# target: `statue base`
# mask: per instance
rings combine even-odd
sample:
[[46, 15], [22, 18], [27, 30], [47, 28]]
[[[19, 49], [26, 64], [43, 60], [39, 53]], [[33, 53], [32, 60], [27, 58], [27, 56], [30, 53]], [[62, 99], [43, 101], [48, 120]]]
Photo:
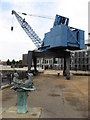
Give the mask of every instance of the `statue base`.
[[7, 110], [2, 113], [2, 118], [40, 118], [41, 112], [42, 111], [41, 107], [31, 107], [29, 108], [27, 113], [21, 114], [19, 114], [15, 111], [17, 111], [17, 107], [15, 106], [13, 106], [7, 109]]
[[28, 92], [21, 89], [18, 89], [17, 92], [17, 113], [21, 113], [19, 114], [23, 113], [21, 114], [26, 113], [28, 112]]

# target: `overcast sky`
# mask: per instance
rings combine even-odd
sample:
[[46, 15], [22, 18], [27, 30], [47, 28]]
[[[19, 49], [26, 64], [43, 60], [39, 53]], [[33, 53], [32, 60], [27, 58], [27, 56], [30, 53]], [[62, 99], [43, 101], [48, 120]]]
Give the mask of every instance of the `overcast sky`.
[[[24, 54], [28, 52], [28, 50], [32, 50], [36, 48], [35, 46], [30, 39], [26, 34], [22, 28], [20, 26], [15, 17], [11, 15], [11, 11], [14, 10], [17, 12], [24, 12], [28, 14], [34, 14], [42, 16], [51, 16], [55, 18], [55, 15], [58, 14], [69, 18], [69, 26], [84, 30], [85, 32], [85, 39], [88, 39], [88, 0], [0, 0], [0, 58], [1, 60], [5, 60], [10, 59], [10, 60], [14, 59], [17, 60], [22, 59], [22, 54]], [[32, 27], [36, 32], [43, 41], [44, 35], [44, 33], [48, 32], [53, 25], [54, 20], [45, 19], [27, 16], [26, 19], [26, 20]], [[13, 33], [11, 30], [11, 26], [15, 27], [14, 28]]]

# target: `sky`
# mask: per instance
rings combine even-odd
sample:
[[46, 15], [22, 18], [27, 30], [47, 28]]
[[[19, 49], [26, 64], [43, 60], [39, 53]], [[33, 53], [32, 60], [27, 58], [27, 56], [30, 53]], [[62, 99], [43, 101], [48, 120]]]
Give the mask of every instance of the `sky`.
[[[13, 60], [13, 59], [17, 60], [22, 59], [22, 54], [28, 53], [28, 50], [32, 50], [36, 49], [36, 47], [31, 40], [24, 31], [19, 24], [14, 15], [11, 14], [12, 10], [14, 10], [17, 12], [23, 12], [29, 14], [33, 14], [43, 16], [50, 16], [54, 18], [55, 18], [55, 15], [58, 14], [69, 18], [69, 26], [84, 30], [85, 32], [85, 40], [89, 39], [88, 38], [88, 0], [0, 0], [0, 60], [4, 61], [8, 59]], [[25, 19], [30, 25], [41, 39], [43, 40], [44, 36], [44, 34], [50, 31], [51, 30], [49, 29], [53, 27], [54, 19], [52, 20], [35, 17], [26, 16]], [[13, 31], [11, 31], [11, 26], [15, 27], [14, 28]], [[25, 17], [23, 16], [22, 16], [23, 18]]]

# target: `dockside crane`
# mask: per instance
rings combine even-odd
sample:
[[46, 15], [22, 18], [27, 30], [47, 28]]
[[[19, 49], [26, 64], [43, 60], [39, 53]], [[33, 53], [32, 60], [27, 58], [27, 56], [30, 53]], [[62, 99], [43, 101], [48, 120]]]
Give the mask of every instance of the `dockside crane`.
[[[66, 76], [66, 79], [70, 79], [70, 50], [77, 50], [84, 49], [84, 31], [76, 28], [70, 27], [68, 26], [69, 22], [69, 18], [64, 17], [59, 15], [56, 15], [55, 20], [53, 26], [54, 27], [50, 29], [50, 32], [46, 33], [43, 40], [42, 41], [32, 28], [25, 20], [25, 18], [23, 19], [16, 11], [12, 10], [12, 15], [15, 15], [19, 23], [30, 39], [31, 39], [38, 49], [37, 51], [28, 51], [28, 72], [32, 71], [31, 70], [32, 59], [33, 59], [35, 72], [37, 72], [37, 68], [36, 70], [37, 64], [37, 59], [38, 57], [41, 58], [45, 57], [50, 58], [54, 57], [59, 58], [64, 58], [64, 64], [63, 75]], [[23, 15], [27, 15], [26, 13], [22, 13]], [[10, 29], [13, 30], [13, 27]]]

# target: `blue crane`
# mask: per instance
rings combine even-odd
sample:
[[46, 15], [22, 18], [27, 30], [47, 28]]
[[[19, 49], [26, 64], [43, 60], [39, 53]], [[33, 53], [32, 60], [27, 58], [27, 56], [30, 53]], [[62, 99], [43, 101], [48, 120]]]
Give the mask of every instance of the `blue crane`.
[[[12, 15], [13, 13], [16, 17], [19, 23], [23, 29], [26, 33], [36, 46], [39, 49], [36, 51], [28, 51], [28, 70], [30, 73], [31, 69], [32, 58], [34, 62], [34, 68], [36, 72], [38, 70], [36, 69], [37, 63], [37, 58], [43, 57], [52, 58], [50, 57], [64, 58], [64, 66], [63, 75], [66, 76], [66, 79], [70, 79], [70, 50], [77, 50], [84, 49], [84, 31], [76, 28], [70, 27], [68, 26], [69, 22], [69, 18], [64, 17], [59, 15], [56, 15], [55, 20], [53, 26], [54, 27], [50, 29], [50, 32], [46, 33], [45, 32], [44, 38], [42, 41], [32, 28], [25, 20], [25, 18], [23, 19], [16, 11], [12, 10]], [[22, 13], [23, 15], [27, 15], [26, 13]], [[39, 17], [41, 17], [40, 15]]]

